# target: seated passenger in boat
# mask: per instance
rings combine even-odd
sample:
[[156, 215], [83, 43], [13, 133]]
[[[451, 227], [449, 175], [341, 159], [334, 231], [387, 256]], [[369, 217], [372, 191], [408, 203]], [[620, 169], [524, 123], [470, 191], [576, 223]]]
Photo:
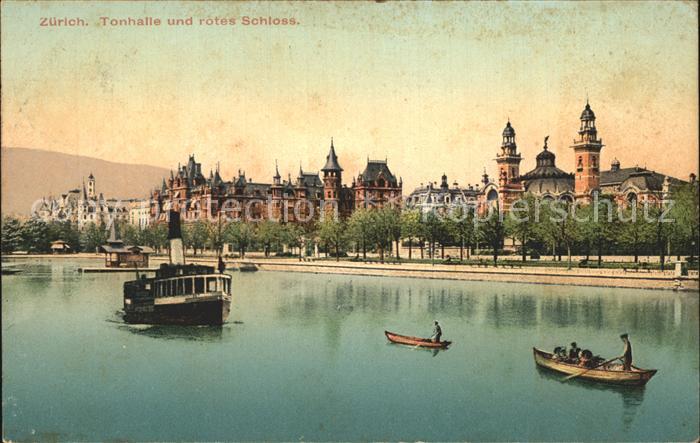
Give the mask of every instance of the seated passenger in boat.
[[571, 342], [571, 347], [569, 351], [569, 358], [572, 362], [576, 362], [579, 358], [579, 354], [582, 350], [578, 347], [576, 342]]
[[561, 361], [565, 361], [567, 357], [566, 348], [564, 347], [558, 346], [554, 348], [552, 355], [553, 359]]
[[584, 350], [580, 352], [579, 357], [579, 366], [588, 368], [592, 368], [593, 366], [593, 356], [591, 351], [589, 350]]

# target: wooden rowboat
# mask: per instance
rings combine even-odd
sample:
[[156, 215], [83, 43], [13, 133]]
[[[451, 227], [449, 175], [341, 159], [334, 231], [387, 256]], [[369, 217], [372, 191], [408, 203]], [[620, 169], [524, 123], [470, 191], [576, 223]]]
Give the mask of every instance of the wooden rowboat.
[[434, 342], [430, 339], [408, 336], [397, 334], [387, 331], [384, 332], [388, 340], [393, 343], [429, 348], [446, 348], [453, 342], [449, 341]]
[[[657, 370], [653, 369], [643, 369], [633, 366], [631, 371], [627, 371], [621, 370], [621, 366], [617, 365], [615, 366], [605, 365], [596, 369], [591, 369], [581, 375], [578, 378], [604, 383], [619, 385], [636, 386], [643, 386], [656, 374]], [[587, 369], [578, 365], [555, 360], [552, 358], [554, 354], [533, 347], [535, 363], [539, 366], [563, 374], [572, 375], [581, 373]]]

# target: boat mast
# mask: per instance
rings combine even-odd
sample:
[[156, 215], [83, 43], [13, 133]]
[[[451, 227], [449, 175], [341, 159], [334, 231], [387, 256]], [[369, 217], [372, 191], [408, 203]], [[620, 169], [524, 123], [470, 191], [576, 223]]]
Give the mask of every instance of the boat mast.
[[185, 257], [181, 232], [180, 219], [180, 213], [170, 209], [169, 216], [169, 231], [168, 235], [169, 245], [169, 254], [170, 264], [181, 265], [185, 265]]

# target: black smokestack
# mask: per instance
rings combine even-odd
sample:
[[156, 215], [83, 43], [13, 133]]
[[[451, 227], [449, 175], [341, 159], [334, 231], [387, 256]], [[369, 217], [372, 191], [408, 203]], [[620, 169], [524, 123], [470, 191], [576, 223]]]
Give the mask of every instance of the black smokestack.
[[180, 214], [178, 211], [170, 210], [169, 213], [169, 226], [168, 239], [173, 239], [182, 238], [181, 231], [180, 218]]

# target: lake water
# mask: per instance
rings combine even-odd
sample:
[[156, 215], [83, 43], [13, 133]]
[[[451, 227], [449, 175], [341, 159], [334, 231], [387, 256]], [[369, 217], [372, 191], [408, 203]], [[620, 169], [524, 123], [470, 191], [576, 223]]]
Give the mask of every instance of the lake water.
[[[627, 441], [692, 440], [699, 436], [698, 357], [698, 295], [672, 292], [348, 276], [261, 272], [233, 275], [234, 294], [231, 318], [222, 328], [124, 326], [118, 314], [122, 304], [122, 284], [131, 274], [79, 274], [75, 270], [84, 263], [60, 261], [19, 262], [26, 272], [2, 278], [3, 437], [36, 440], [295, 440], [606, 440]], [[532, 346], [548, 349], [574, 341], [600, 355], [611, 357], [622, 353], [621, 332], [630, 332], [636, 365], [660, 370], [645, 388], [620, 389], [574, 380], [561, 384], [561, 376], [539, 371], [533, 363]], [[434, 352], [386, 343], [384, 329], [411, 335], [430, 335], [434, 318], [443, 324], [443, 339], [454, 341], [450, 350]]]

